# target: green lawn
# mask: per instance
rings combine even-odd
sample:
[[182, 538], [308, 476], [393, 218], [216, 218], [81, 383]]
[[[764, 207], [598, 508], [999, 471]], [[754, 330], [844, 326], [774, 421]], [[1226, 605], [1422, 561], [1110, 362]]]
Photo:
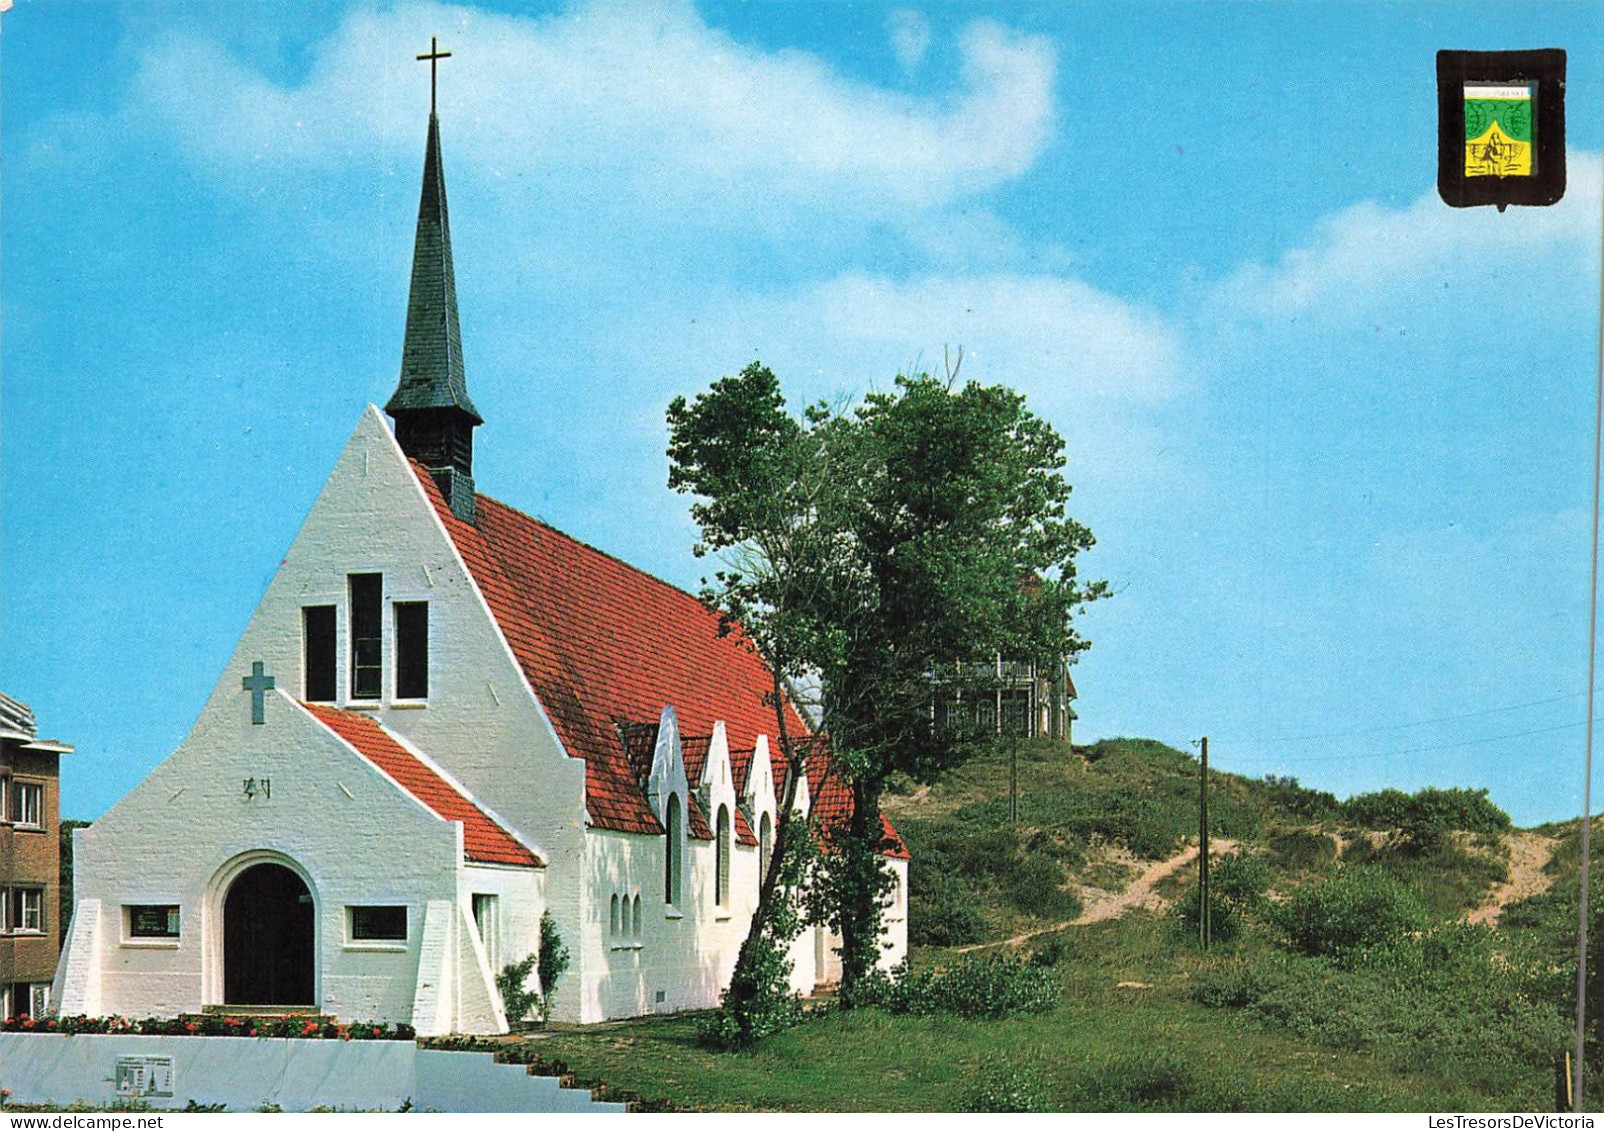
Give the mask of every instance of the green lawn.
[[[963, 1111], [981, 1081], [1021, 1070], [1037, 1079], [1043, 1105], [1053, 1110], [1311, 1110], [1322, 1111], [1521, 1110], [1543, 1101], [1552, 1085], [1543, 1064], [1490, 1081], [1426, 1056], [1406, 1067], [1370, 1053], [1338, 1050], [1267, 1029], [1239, 1013], [1192, 1002], [1189, 982], [1203, 960], [1174, 942], [1165, 923], [1139, 918], [1071, 931], [1070, 955], [1060, 967], [1064, 1003], [1052, 1014], [1001, 1021], [966, 1021], [951, 1017], [892, 1016], [875, 1009], [826, 1014], [768, 1040], [752, 1054], [714, 1053], [697, 1046], [695, 1017], [651, 1019], [597, 1029], [548, 1033], [533, 1038], [543, 1055], [561, 1057], [581, 1079], [599, 1080], [689, 1109], [729, 1111]], [[1145, 982], [1149, 988], [1118, 988], [1121, 981]]]

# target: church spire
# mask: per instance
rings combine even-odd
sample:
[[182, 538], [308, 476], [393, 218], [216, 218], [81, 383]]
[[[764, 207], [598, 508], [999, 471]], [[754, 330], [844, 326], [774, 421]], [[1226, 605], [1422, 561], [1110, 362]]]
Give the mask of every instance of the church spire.
[[439, 59], [447, 57], [432, 40], [430, 54], [417, 56], [431, 62], [431, 106], [400, 378], [385, 410], [395, 421], [396, 437], [406, 455], [425, 465], [455, 514], [469, 522], [475, 519], [475, 497], [472, 476], [472, 430], [483, 421], [468, 396], [463, 362], [438, 121], [434, 105], [434, 70]]

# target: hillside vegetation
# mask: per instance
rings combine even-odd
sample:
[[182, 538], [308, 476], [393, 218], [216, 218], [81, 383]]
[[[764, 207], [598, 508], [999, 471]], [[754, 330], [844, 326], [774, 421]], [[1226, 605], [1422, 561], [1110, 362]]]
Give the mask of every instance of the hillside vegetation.
[[[1213, 949], [1197, 946], [1196, 837], [1198, 762], [1191, 755], [1148, 740], [1109, 740], [1085, 748], [1026, 741], [1012, 752], [1018, 783], [1018, 820], [1009, 818], [1010, 751], [1001, 749], [931, 788], [904, 788], [886, 807], [911, 848], [912, 974], [888, 987], [883, 1007], [840, 1013], [825, 1006], [810, 1020], [739, 1057], [700, 1048], [695, 1017], [655, 1019], [533, 1038], [580, 1073], [685, 1107], [728, 1110], [1555, 1110], [1555, 1063], [1568, 1043], [1578, 849], [1575, 827], [1517, 833], [1483, 790], [1382, 791], [1342, 801], [1288, 779], [1253, 780], [1210, 773]], [[1596, 840], [1595, 900], [1604, 903], [1604, 835]], [[1512, 843], [1522, 847], [1519, 875], [1510, 869]]]

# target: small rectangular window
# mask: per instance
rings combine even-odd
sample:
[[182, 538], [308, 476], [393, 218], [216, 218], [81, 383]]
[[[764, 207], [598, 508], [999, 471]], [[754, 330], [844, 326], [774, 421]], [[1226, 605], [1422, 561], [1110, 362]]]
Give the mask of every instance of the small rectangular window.
[[394, 607], [396, 642], [396, 697], [400, 699], [423, 699], [428, 697], [429, 661], [429, 647], [428, 602], [397, 602]]
[[353, 941], [405, 941], [407, 937], [407, 908], [403, 906], [353, 906], [349, 908], [350, 914], [350, 936]]
[[333, 702], [337, 699], [336, 676], [336, 611], [334, 605], [303, 607], [303, 658], [304, 696], [308, 702]]
[[11, 888], [6, 892], [5, 905], [5, 929], [13, 933], [42, 933], [44, 928], [42, 915], [43, 891], [39, 888], [19, 888]]
[[26, 783], [13, 781], [11, 787], [10, 819], [16, 824], [25, 826], [40, 827], [42, 822], [42, 804], [43, 786], [36, 783]]
[[377, 700], [382, 696], [382, 659], [383, 651], [382, 628], [382, 574], [351, 574], [349, 578], [351, 657], [351, 698]]
[[180, 935], [180, 910], [178, 905], [133, 905], [128, 907], [128, 937], [139, 939], [177, 939]]

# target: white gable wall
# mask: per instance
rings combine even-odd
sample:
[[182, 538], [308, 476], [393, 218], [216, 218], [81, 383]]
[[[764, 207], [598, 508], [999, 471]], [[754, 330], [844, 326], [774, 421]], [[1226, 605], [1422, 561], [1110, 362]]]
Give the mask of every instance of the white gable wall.
[[[409, 1021], [417, 969], [422, 907], [431, 899], [457, 899], [461, 852], [461, 826], [438, 818], [280, 693], [265, 696], [266, 725], [256, 726], [225, 702], [208, 708], [182, 746], [102, 818], [76, 835], [77, 906], [99, 903], [99, 928], [90, 944], [99, 970], [98, 1001], [84, 1003], [88, 1012], [148, 1017], [193, 1012], [222, 1001], [222, 901], [229, 881], [252, 862], [270, 860], [291, 867], [306, 879], [314, 901], [317, 1005], [345, 1019]], [[411, 909], [406, 946], [380, 948], [347, 942], [346, 906], [350, 904], [407, 904]], [[125, 905], [179, 904], [182, 928], [178, 942], [127, 939]], [[245, 798], [243, 782], [271, 779], [271, 797]]]
[[[338, 706], [351, 708], [348, 575], [375, 572], [384, 574], [384, 700], [371, 712], [378, 721], [423, 751], [536, 850], [549, 866], [543, 895], [566, 940], [583, 917], [579, 879], [583, 869], [583, 761], [566, 755], [423, 487], [378, 410], [369, 405], [268, 588], [208, 704], [249, 715], [249, 697], [239, 686], [254, 660], [264, 660], [279, 689], [303, 697], [302, 607], [335, 605]], [[392, 697], [395, 674], [393, 601], [429, 601], [429, 696], [426, 704], [397, 704]], [[508, 952], [504, 963], [523, 957]]]

